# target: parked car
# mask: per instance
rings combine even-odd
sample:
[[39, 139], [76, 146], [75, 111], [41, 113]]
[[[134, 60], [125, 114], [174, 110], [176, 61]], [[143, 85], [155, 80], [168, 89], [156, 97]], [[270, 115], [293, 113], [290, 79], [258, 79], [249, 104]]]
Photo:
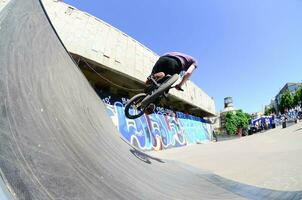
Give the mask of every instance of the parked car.
[[249, 125], [248, 130], [248, 135], [251, 135], [258, 132], [257, 126], [256, 128], [254, 125]]

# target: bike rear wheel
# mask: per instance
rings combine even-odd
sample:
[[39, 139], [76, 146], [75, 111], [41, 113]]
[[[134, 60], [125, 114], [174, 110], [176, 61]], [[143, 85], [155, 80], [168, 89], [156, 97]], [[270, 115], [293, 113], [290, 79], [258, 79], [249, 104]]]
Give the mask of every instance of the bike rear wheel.
[[143, 115], [145, 110], [147, 106], [142, 106], [141, 101], [148, 95], [144, 93], [140, 93], [132, 97], [127, 103], [125, 107], [125, 114], [127, 118], [131, 119], [135, 119]]

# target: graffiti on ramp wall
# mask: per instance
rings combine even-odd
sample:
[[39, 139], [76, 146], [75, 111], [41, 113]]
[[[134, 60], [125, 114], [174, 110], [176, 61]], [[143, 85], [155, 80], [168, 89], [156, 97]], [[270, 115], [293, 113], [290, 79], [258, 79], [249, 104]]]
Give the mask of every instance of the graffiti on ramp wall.
[[128, 99], [123, 98], [119, 99], [109, 95], [104, 95], [104, 93], [100, 91], [99, 95], [107, 107], [107, 111], [114, 124], [125, 139], [126, 139], [133, 145], [144, 150], [160, 150], [174, 147], [178, 147], [193, 144], [206, 142], [211, 140], [212, 126], [201, 118], [179, 112], [175, 112], [170, 110], [158, 107], [154, 113], [150, 115], [144, 115], [136, 119], [128, 119], [124, 113], [124, 107]]

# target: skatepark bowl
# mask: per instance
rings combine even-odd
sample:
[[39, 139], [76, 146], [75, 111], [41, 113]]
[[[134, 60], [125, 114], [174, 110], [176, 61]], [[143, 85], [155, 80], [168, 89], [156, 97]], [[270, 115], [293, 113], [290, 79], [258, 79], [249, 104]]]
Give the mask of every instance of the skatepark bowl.
[[140, 152], [123, 141], [106, 112], [105, 107], [66, 50], [51, 24], [41, 2], [37, 0], [10, 0], [1, 11], [0, 16], [0, 176], [0, 199], [150, 199], [302, 199], [301, 191], [293, 192], [272, 190], [239, 183], [223, 178], [209, 172], [200, 170], [175, 161], [161, 160]]

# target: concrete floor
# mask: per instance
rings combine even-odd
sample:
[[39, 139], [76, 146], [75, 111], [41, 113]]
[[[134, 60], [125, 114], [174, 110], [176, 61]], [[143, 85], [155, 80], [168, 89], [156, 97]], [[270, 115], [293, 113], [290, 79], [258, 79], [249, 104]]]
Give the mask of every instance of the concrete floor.
[[225, 178], [251, 185], [258, 186], [264, 188], [279, 190], [296, 191], [302, 190], [302, 122], [284, 129], [278, 128], [269, 131], [238, 139], [213, 143], [203, 144], [165, 150], [157, 152], [151, 152], [152, 156], [156, 156], [160, 158], [180, 161], [197, 168], [210, 171]]

